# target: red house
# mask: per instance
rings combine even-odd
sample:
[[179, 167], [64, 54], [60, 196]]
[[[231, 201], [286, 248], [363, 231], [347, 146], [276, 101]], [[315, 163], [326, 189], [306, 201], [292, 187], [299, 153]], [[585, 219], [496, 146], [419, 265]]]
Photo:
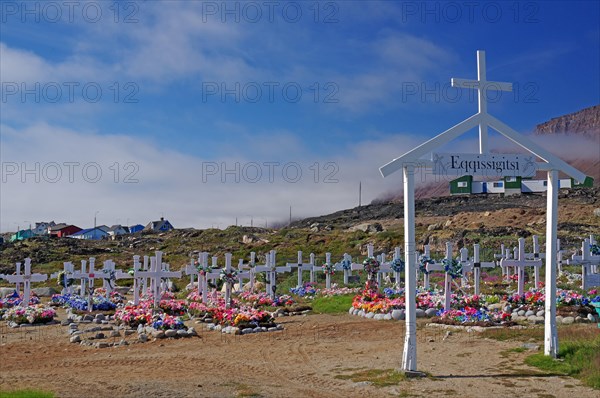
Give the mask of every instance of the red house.
[[54, 227], [50, 228], [50, 236], [60, 237], [58, 238], [66, 237], [82, 230], [82, 229], [74, 225], [61, 225]]

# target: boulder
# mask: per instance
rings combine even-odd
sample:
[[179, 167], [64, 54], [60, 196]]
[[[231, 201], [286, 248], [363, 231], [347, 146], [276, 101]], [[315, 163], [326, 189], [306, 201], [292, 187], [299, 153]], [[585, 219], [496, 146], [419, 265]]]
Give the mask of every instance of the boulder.
[[4, 298], [11, 295], [15, 292], [15, 289], [13, 288], [4, 287], [0, 288], [0, 298]]
[[405, 318], [405, 311], [403, 310], [393, 310], [391, 314], [392, 319], [397, 320], [404, 320]]
[[81, 336], [79, 335], [75, 335], [70, 338], [70, 343], [80, 343], [81, 341]]
[[569, 324], [573, 324], [575, 322], [575, 318], [570, 316], [566, 317], [565, 316], [562, 320], [562, 324], [569, 325]]
[[427, 317], [432, 317], [436, 315], [437, 311], [435, 308], [430, 308], [426, 310], [425, 309], [425, 313]]
[[420, 309], [416, 309], [415, 313], [417, 318], [422, 318], [426, 316], [426, 314], [424, 310]]
[[164, 333], [166, 337], [170, 337], [170, 338], [178, 336], [177, 335], [177, 330], [169, 329], [170, 330], [166, 330]]
[[50, 297], [54, 294], [60, 293], [57, 290], [51, 287], [38, 287], [40, 288], [36, 288], [32, 289], [32, 292], [36, 295], [40, 297]]

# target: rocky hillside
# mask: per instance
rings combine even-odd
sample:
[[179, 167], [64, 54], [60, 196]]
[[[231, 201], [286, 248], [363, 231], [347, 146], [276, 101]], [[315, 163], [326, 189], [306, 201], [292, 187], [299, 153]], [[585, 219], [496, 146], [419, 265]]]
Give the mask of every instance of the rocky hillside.
[[[290, 227], [277, 230], [245, 227], [230, 227], [226, 229], [181, 229], [159, 234], [141, 233], [119, 237], [115, 240], [96, 241], [38, 238], [0, 245], [0, 273], [14, 273], [14, 263], [28, 257], [32, 258], [34, 271], [49, 274], [61, 268], [63, 262], [68, 261], [78, 264], [80, 260], [95, 256], [98, 267], [107, 259], [115, 261], [119, 269], [130, 269], [133, 255], [150, 255], [157, 250], [163, 251], [171, 269], [177, 270], [189, 263], [191, 257], [204, 250], [219, 257], [221, 266], [224, 252], [232, 252], [236, 263], [239, 258], [249, 259], [249, 253], [254, 250], [259, 256], [259, 262], [264, 261], [264, 254], [273, 249], [277, 250], [278, 264], [295, 260], [297, 250], [316, 253], [320, 262], [327, 251], [332, 253], [332, 258], [339, 259], [346, 252], [355, 255], [366, 255], [366, 243], [374, 243], [376, 252], [393, 252], [394, 247], [403, 245], [403, 208], [401, 204], [388, 202], [369, 205], [294, 222]], [[538, 234], [543, 242], [545, 234], [545, 197], [541, 195], [521, 195], [512, 197], [486, 196], [445, 197], [416, 200], [416, 223], [417, 245], [430, 244], [434, 252], [442, 253], [446, 241], [451, 241], [458, 247], [480, 243], [484, 250], [483, 254], [489, 258], [501, 243], [514, 244], [517, 238]], [[580, 245], [581, 238], [593, 233], [600, 237], [600, 188], [561, 190], [559, 205], [559, 236], [564, 249], [573, 249]]]
[[564, 134], [566, 135], [580, 135], [596, 142], [600, 143], [600, 104], [592, 107], [586, 108], [577, 112], [550, 119], [552, 120], [537, 125], [533, 134], [540, 135]]

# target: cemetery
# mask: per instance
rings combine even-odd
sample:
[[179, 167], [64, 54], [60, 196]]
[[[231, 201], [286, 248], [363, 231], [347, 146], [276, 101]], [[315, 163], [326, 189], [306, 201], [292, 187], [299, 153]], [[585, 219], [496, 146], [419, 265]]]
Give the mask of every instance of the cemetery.
[[[403, 196], [402, 233], [379, 229], [325, 233], [316, 222], [303, 230], [290, 227], [280, 232], [250, 229], [265, 236], [252, 245], [247, 235], [227, 240], [238, 228], [215, 232], [222, 240], [193, 247], [188, 239], [208, 234], [192, 230], [167, 242], [163, 234], [147, 238], [152, 246], [130, 243], [124, 256], [107, 249], [98, 257], [61, 252], [59, 264], [35, 263], [29, 241], [13, 243], [28, 253], [0, 275], [3, 291], [0, 301], [0, 354], [11, 361], [10, 372], [0, 375], [0, 385], [18, 379], [44, 377], [44, 386], [62, 396], [93, 394], [101, 383], [109, 383], [111, 392], [119, 396], [175, 395], [188, 396], [289, 396], [301, 390], [308, 396], [320, 396], [324, 389], [333, 396], [417, 396], [430, 390], [441, 396], [454, 395], [452, 370], [445, 365], [459, 366], [478, 388], [487, 388], [492, 396], [502, 396], [506, 386], [522, 396], [551, 394], [566, 379], [576, 396], [595, 397], [600, 386], [600, 378], [593, 362], [600, 347], [600, 249], [597, 225], [567, 236], [559, 235], [559, 171], [582, 184], [588, 177], [486, 112], [486, 90], [511, 91], [512, 84], [486, 81], [485, 52], [477, 52], [478, 80], [452, 79], [452, 86], [477, 90], [480, 112], [379, 168], [383, 177], [402, 171]], [[418, 222], [415, 201], [415, 164], [437, 175], [478, 175], [477, 170], [463, 170], [450, 160], [459, 156], [474, 164], [497, 162], [496, 155], [517, 166], [500, 170], [496, 178], [512, 178], [516, 167], [520, 178], [532, 177], [534, 169], [546, 172], [544, 219], [499, 235], [484, 237], [485, 225], [446, 234], [457, 216], [441, 225]], [[479, 154], [437, 153], [438, 149], [473, 128], [479, 128]], [[489, 154], [488, 127], [521, 146], [529, 155]], [[564, 361], [568, 350], [578, 350], [588, 367], [547, 373]], [[82, 366], [87, 373], [106, 372], [102, 377], [78, 378], [79, 388], [61, 389], [62, 380]], [[156, 367], [169, 387], [154, 386], [143, 371]], [[223, 375], [241, 374], [240, 380], [222, 382]], [[105, 244], [122, 249], [126, 245], [117, 241]], [[377, 384], [382, 373], [387, 378], [382, 389]], [[494, 384], [484, 379], [492, 377], [503, 380]], [[481, 368], [495, 373], [481, 376]], [[31, 370], [22, 363], [35, 363]], [[567, 348], [560, 351], [563, 338]]]

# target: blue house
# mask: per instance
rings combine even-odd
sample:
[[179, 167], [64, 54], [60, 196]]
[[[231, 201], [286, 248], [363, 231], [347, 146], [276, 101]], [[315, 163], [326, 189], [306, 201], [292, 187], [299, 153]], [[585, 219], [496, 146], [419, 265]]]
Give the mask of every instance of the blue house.
[[140, 224], [137, 224], [129, 227], [129, 231], [131, 234], [142, 231], [144, 228], [144, 226]]
[[98, 240], [106, 238], [110, 235], [100, 227], [85, 229], [68, 236], [68, 237], [73, 238], [79, 239], [94, 240]]
[[153, 221], [147, 224], [147, 225], [144, 229], [144, 231], [157, 232], [165, 232], [174, 229], [174, 228], [168, 220], [165, 220], [162, 216], [159, 221]]
[[11, 236], [10, 241], [10, 242], [21, 241], [32, 237], [35, 236], [34, 232], [30, 229], [26, 229], [28, 230], [20, 230], [16, 233]]

